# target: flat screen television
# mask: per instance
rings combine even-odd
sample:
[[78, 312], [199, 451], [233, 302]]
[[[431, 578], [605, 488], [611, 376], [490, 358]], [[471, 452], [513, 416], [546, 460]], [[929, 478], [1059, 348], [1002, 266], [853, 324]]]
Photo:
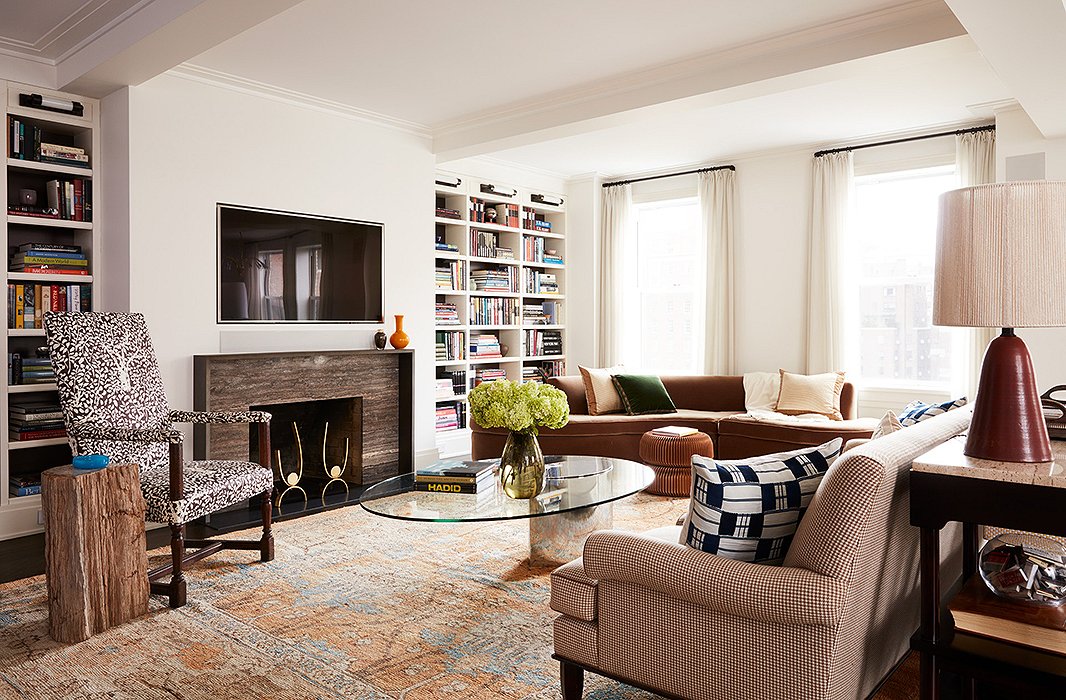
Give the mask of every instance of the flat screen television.
[[383, 323], [383, 224], [223, 204], [217, 206], [218, 230], [218, 321], [224, 323]]

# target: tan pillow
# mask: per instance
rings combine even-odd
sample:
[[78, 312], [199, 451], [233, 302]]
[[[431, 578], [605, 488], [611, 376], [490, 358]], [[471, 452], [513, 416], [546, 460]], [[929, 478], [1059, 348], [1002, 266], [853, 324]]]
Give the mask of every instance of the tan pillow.
[[895, 413], [890, 410], [885, 413], [871, 437], [871, 439], [875, 439], [903, 429], [903, 426], [898, 419]]
[[612, 375], [623, 373], [625, 368], [621, 365], [617, 365], [613, 367], [600, 369], [579, 366], [583, 381], [588, 405], [589, 415], [600, 415], [621, 412], [624, 408], [622, 401], [612, 380]]
[[775, 410], [786, 415], [817, 414], [824, 415], [834, 420], [844, 420], [840, 410], [840, 396], [844, 382], [844, 372], [834, 372], [816, 375], [802, 375], [790, 373], [782, 369], [780, 373], [781, 377], [781, 385]]

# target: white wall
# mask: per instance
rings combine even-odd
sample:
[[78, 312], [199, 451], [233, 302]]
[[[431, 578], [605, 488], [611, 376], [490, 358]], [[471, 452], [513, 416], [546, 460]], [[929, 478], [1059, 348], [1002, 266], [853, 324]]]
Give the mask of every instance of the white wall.
[[[103, 223], [104, 238], [113, 235], [121, 247], [128, 228], [129, 280], [128, 299], [119, 281], [122, 272], [108, 262], [102, 298], [113, 309], [129, 308], [146, 314], [172, 406], [192, 408], [192, 355], [228, 349], [314, 349], [371, 347], [376, 326], [331, 326], [307, 325], [233, 331], [216, 323], [216, 204], [220, 202], [383, 222], [386, 228], [385, 295], [387, 330], [392, 333], [392, 314], [403, 313], [416, 355], [415, 400], [415, 452], [435, 455], [432, 386], [433, 373], [431, 211], [434, 163], [428, 139], [347, 117], [165, 74], [108, 100], [108, 119], [121, 120], [124, 107], [128, 110], [128, 202], [117, 201], [127, 178], [120, 168], [106, 169], [104, 185], [109, 189]], [[108, 154], [120, 154], [122, 143], [111, 143]], [[128, 222], [120, 212], [128, 206]]]
[[[997, 134], [996, 139], [997, 181], [1006, 181], [1008, 177], [1008, 159], [1035, 154], [1044, 154], [1044, 178], [1050, 180], [1066, 180], [1066, 139], [1045, 139], [1023, 110], [1017, 108], [998, 113], [996, 118]], [[1038, 387], [1042, 392], [1054, 385], [1066, 383], [1066, 363], [1063, 359], [1066, 346], [1066, 329], [1060, 328], [1019, 329], [1018, 334], [1023, 338], [1030, 350], [1036, 372]], [[1059, 262], [1066, 268], [1066, 261]]]
[[566, 349], [569, 374], [577, 374], [579, 365], [596, 367], [597, 353], [597, 310], [599, 292], [597, 247], [600, 227], [602, 192], [602, 179], [595, 174], [570, 180], [567, 187], [567, 295], [566, 312], [567, 316]]

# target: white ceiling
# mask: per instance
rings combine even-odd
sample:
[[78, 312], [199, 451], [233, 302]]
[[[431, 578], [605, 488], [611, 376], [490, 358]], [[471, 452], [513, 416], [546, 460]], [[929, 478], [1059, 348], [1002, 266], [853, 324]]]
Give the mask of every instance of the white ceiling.
[[92, 38], [102, 29], [138, 6], [144, 4], [144, 0], [0, 0], [0, 48], [27, 55], [54, 61], [77, 46]]
[[536, 98], [701, 55], [738, 47], [868, 13], [909, 5], [937, 5], [950, 15], [941, 2], [888, 0], [763, 0], [754, 3], [731, 0], [540, 0], [536, 3], [493, 0], [451, 0], [447, 2], [382, 2], [378, 0], [307, 0], [188, 61], [193, 65], [322, 98], [437, 129]]

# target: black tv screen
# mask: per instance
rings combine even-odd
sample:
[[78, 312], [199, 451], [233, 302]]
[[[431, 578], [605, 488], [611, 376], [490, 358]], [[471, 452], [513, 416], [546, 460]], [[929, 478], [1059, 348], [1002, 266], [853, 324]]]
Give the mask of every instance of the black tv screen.
[[280, 323], [303, 322], [383, 323], [383, 224], [220, 204], [218, 208], [218, 317], [220, 322]]

